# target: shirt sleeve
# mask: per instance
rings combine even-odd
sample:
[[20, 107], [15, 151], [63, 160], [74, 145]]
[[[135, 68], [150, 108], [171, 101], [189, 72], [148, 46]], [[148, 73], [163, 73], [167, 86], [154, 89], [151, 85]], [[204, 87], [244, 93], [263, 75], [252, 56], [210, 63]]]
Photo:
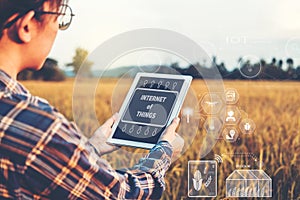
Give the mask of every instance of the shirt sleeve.
[[39, 149], [31, 153], [32, 155], [27, 162], [28, 166], [25, 176], [25, 182], [35, 187], [35, 192], [42, 196], [52, 199], [159, 199], [165, 187], [164, 176], [171, 163], [172, 149], [171, 145], [167, 141], [162, 141], [152, 148], [148, 155], [143, 158], [134, 166], [130, 168], [119, 170], [114, 169], [103, 159], [100, 156], [93, 146], [89, 142], [87, 138], [80, 134], [75, 125], [65, 120], [57, 120], [51, 127], [51, 129], [40, 143]]

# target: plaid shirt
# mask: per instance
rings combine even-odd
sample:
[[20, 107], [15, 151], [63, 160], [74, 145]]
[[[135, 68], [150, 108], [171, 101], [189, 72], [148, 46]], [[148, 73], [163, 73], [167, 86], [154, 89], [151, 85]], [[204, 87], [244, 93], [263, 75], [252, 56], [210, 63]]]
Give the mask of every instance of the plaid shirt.
[[0, 73], [0, 199], [4, 198], [13, 199], [159, 199], [165, 187], [164, 180], [164, 175], [170, 164], [172, 149], [169, 143], [163, 141], [158, 143], [150, 152], [146, 157], [141, 159], [138, 164], [131, 168], [122, 171], [114, 170], [105, 160], [101, 159], [97, 151], [89, 142], [87, 138], [83, 136], [74, 124], [70, 122], [61, 114], [51, 106], [46, 100], [33, 96], [19, 83], [11, 78], [1, 70]]

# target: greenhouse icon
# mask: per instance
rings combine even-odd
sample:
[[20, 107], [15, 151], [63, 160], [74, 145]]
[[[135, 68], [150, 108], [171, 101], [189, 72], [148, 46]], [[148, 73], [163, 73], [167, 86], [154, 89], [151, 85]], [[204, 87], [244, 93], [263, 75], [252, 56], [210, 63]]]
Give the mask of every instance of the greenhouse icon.
[[235, 170], [226, 180], [226, 197], [272, 197], [272, 179], [262, 170]]

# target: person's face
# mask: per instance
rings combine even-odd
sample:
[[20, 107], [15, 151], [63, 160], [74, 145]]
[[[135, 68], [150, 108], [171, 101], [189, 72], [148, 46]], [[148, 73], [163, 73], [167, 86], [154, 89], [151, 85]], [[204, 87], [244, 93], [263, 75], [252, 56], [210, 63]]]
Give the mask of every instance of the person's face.
[[[57, 19], [57, 15], [54, 15], [46, 14], [42, 16], [43, 18], [42, 22], [37, 24], [36, 34], [32, 41], [31, 46], [32, 54], [31, 56], [33, 60], [32, 66], [29, 66], [32, 68], [37, 70], [41, 68], [50, 51], [52, 47], [58, 31], [59, 27]], [[44, 9], [42, 10], [47, 11], [51, 11], [55, 12], [58, 10], [55, 8], [51, 8], [49, 2], [45, 2]]]

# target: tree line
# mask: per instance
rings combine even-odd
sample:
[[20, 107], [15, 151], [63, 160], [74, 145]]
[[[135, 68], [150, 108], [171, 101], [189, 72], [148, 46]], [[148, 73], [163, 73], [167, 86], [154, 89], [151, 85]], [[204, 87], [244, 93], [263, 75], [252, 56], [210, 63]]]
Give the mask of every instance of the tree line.
[[[218, 63], [216, 55], [214, 56], [210, 65], [197, 63], [185, 67], [179, 66], [179, 64], [175, 62], [166, 67], [172, 68], [184, 75], [190, 75], [196, 78], [216, 78], [216, 68], [223, 79], [243, 79], [266, 80], [300, 80], [300, 66], [296, 67], [295, 68], [293, 59], [289, 58], [284, 61], [280, 59], [273, 58], [269, 63], [262, 58], [259, 62], [253, 63], [249, 60], [238, 59], [239, 67], [229, 71], [224, 62]], [[25, 70], [18, 74], [18, 80], [33, 80], [56, 81], [63, 81], [66, 77], [65, 73], [58, 67], [58, 63], [55, 59], [47, 58], [41, 70], [37, 71]], [[75, 76], [78, 72], [82, 64], [86, 65], [82, 68], [86, 71], [81, 71], [81, 74], [91, 77], [93, 76], [91, 69], [93, 62], [87, 60], [89, 52], [85, 49], [78, 47], [76, 50], [71, 63], [65, 65], [72, 68]], [[285, 69], [282, 67], [286, 65]]]
[[[39, 71], [33, 71], [29, 69], [24, 70], [18, 74], [18, 80], [34, 80], [53, 81], [63, 81], [66, 79], [66, 75], [63, 70], [59, 68], [57, 60], [51, 58], [47, 58], [42, 67]], [[69, 67], [69, 66], [74, 68], [73, 69], [74, 74], [77, 74], [82, 64], [84, 63], [85, 67], [82, 69], [85, 69], [85, 72], [82, 72], [87, 76], [91, 77], [91, 67], [93, 64], [93, 62], [86, 60], [86, 59], [88, 55], [88, 51], [85, 49], [78, 47], [75, 51], [75, 55], [74, 55], [71, 63], [67, 63], [66, 66]]]
[[43, 65], [43, 66], [40, 70], [36, 71], [35, 71], [28, 69], [24, 70], [18, 74], [17, 80], [34, 80], [53, 81], [64, 81], [66, 77], [64, 73], [58, 66], [58, 61], [55, 61], [57, 60], [51, 58], [47, 58]]
[[[230, 80], [238, 79], [269, 80], [293, 80], [300, 81], [300, 66], [296, 67], [294, 66], [294, 62], [292, 58], [287, 58], [285, 64], [283, 60], [278, 60], [275, 58], [272, 59], [270, 63], [262, 59], [258, 62], [252, 64], [250, 60], [243, 60], [242, 58], [238, 59], [239, 67], [232, 70], [228, 70], [223, 62], [217, 64], [217, 58], [213, 57], [212, 61], [211, 66], [206, 66], [199, 63], [194, 64], [190, 65], [186, 68], [182, 68], [176, 63], [171, 64], [171, 67], [175, 69], [180, 73], [186, 75], [190, 75], [196, 78], [203, 78], [203, 75], [205, 75], [205, 78], [215, 78], [216, 70], [217, 68], [220, 74], [223, 79], [232, 79]], [[284, 64], [287, 66], [286, 69], [283, 69]]]

